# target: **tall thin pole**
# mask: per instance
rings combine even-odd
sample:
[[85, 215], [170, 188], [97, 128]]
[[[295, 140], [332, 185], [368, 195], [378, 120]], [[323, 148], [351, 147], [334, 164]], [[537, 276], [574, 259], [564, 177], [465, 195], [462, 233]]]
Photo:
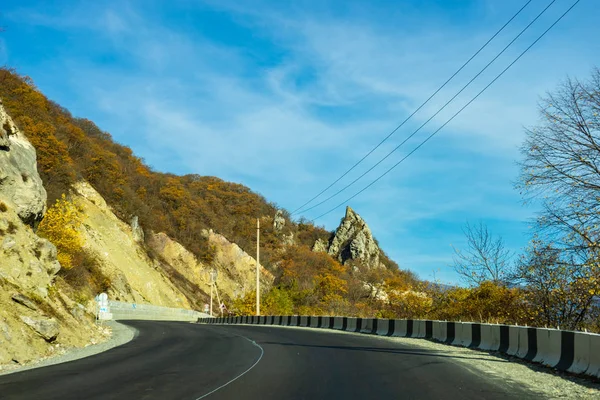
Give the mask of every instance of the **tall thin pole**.
[[257, 237], [256, 260], [256, 315], [260, 317], [260, 295], [259, 276], [260, 272], [259, 267], [259, 252], [260, 230], [260, 221], [258, 217], [257, 220]]
[[213, 315], [213, 284], [211, 280], [210, 287], [211, 288], [210, 295], [210, 311], [209, 311], [211, 318]]
[[222, 305], [219, 294], [217, 286], [215, 281], [214, 286], [217, 297], [220, 313], [221, 317], [223, 317], [223, 310]]

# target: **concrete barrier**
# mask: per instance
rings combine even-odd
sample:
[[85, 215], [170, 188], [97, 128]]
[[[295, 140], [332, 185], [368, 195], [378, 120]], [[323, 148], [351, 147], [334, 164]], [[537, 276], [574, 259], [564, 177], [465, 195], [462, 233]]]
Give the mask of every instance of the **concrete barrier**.
[[455, 338], [452, 344], [465, 347], [469, 347], [472, 342], [472, 324], [470, 323], [458, 322], [460, 323], [455, 323]]
[[586, 374], [598, 377], [600, 377], [600, 335], [594, 334], [590, 334], [589, 338], [590, 340], [589, 361], [589, 365], [587, 371], [586, 369]]
[[390, 327], [390, 322], [394, 323], [393, 322], [393, 320], [385, 319], [378, 319], [377, 325], [377, 329], [375, 333], [376, 335], [381, 336], [388, 336], [388, 334]]
[[432, 339], [433, 339], [440, 342], [446, 342], [447, 338], [447, 330], [448, 324], [444, 321], [432, 321]]
[[537, 339], [536, 328], [526, 327], [517, 327], [518, 335], [518, 350], [516, 354], [517, 357], [530, 361], [531, 361], [536, 357], [537, 353]]
[[197, 311], [178, 308], [174, 308], [164, 307], [146, 304], [128, 303], [112, 300], [108, 300], [110, 311], [114, 320], [151, 320], [174, 321], [186, 321], [195, 322], [200, 318], [210, 317], [208, 315]]
[[400, 320], [396, 319], [395, 322], [395, 330], [393, 336], [408, 337], [410, 337], [412, 333], [413, 324], [413, 320]]
[[584, 373], [589, 369], [590, 365], [592, 349], [591, 348], [591, 334], [586, 334], [579, 332], [573, 332], [573, 359], [570, 366], [566, 367], [568, 371], [574, 373]]
[[507, 350], [506, 353], [510, 355], [516, 356], [518, 352], [519, 348], [519, 343], [520, 331], [521, 327], [517, 326], [509, 326], [509, 345]]
[[310, 320], [308, 326], [310, 327], [317, 328], [319, 327], [318, 322], [321, 317], [313, 316], [310, 317]]
[[488, 324], [482, 324], [481, 327], [481, 342], [479, 348], [483, 350], [487, 350], [496, 351], [500, 348], [500, 343], [501, 339], [500, 334], [500, 325]]
[[203, 314], [197, 321], [202, 323], [219, 324], [235, 324], [239, 323], [300, 326], [316, 328], [333, 329], [385, 336], [397, 336], [432, 339], [443, 343], [492, 351], [498, 351], [555, 368], [575, 373], [583, 373], [600, 378], [600, 335], [580, 332], [563, 331], [551, 329], [463, 322], [420, 320], [410, 320], [317, 316], [255, 316], [208, 318]]
[[427, 329], [427, 324], [425, 320], [413, 320], [413, 332], [411, 337], [420, 338], [424, 338], [426, 337]]
[[535, 329], [536, 339], [536, 353], [532, 361], [540, 363], [554, 368], [559, 363], [561, 356], [561, 344], [562, 340], [561, 335], [561, 331], [555, 329], [529, 328], [531, 329]]
[[362, 333], [371, 334], [375, 334], [377, 329], [377, 319], [369, 318], [363, 318], [361, 323], [361, 327], [360, 332]]
[[479, 348], [479, 347], [481, 343], [481, 325], [483, 324], [477, 323], [472, 323], [471, 326], [471, 343], [467, 346], [470, 347], [475, 348]]
[[344, 329], [343, 328], [343, 324], [345, 317], [334, 317], [334, 324], [333, 329], [340, 330]]
[[455, 341], [456, 335], [456, 323], [454, 322], [446, 322], [446, 338], [444, 341], [445, 344], [451, 344]]
[[352, 332], [356, 331], [357, 323], [357, 318], [352, 317], [348, 317], [347, 319], [346, 317], [346, 325], [344, 329], [345, 331], [349, 331]]
[[324, 322], [323, 328], [332, 329], [334, 328], [334, 324], [335, 320], [333, 316], [329, 316], [327, 321], [327, 325], [326, 327]]

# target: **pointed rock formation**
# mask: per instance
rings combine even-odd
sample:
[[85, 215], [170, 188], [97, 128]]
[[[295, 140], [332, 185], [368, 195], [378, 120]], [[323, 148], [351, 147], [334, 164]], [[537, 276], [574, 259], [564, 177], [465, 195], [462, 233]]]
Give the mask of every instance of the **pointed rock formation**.
[[330, 255], [342, 263], [347, 264], [353, 262], [360, 262], [372, 268], [385, 267], [380, 261], [380, 250], [369, 228], [364, 220], [353, 210], [347, 206], [345, 215], [328, 244], [319, 239], [313, 246], [313, 251], [325, 251]]

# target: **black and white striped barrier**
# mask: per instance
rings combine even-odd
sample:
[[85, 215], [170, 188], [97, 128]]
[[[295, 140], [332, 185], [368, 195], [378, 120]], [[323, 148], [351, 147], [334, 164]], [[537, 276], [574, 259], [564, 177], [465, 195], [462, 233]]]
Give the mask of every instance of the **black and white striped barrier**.
[[465, 322], [455, 322], [424, 320], [412, 320], [317, 316], [237, 316], [239, 317], [199, 318], [197, 323], [216, 324], [245, 324], [291, 326], [330, 329], [383, 336], [392, 336], [431, 339], [442, 343], [491, 351], [496, 351], [565, 371], [593, 376], [600, 378], [600, 335], [596, 334], [552, 329]]

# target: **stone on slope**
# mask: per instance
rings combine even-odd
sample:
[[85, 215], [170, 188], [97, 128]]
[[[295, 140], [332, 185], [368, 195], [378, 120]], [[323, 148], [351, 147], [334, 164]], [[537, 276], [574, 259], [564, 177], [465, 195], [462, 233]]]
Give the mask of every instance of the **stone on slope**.
[[12, 300], [19, 304], [20, 304], [32, 310], [36, 311], [38, 308], [36, 304], [28, 297], [19, 293], [16, 293], [11, 296]]
[[20, 319], [34, 331], [48, 342], [53, 342], [58, 337], [59, 333], [59, 324], [55, 319], [51, 318], [33, 318], [26, 316], [21, 316]]

